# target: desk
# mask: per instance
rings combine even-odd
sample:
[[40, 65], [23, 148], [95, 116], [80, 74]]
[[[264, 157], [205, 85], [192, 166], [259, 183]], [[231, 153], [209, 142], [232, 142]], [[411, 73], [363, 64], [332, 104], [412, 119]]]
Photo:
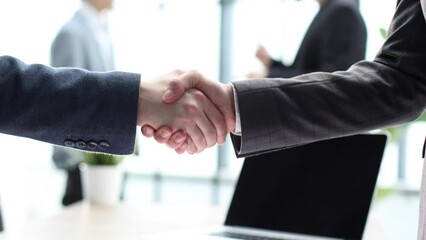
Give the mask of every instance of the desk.
[[[78, 203], [65, 209], [60, 213], [47, 219], [33, 223], [16, 232], [7, 232], [0, 235], [0, 240], [98, 240], [140, 240], [143, 234], [165, 231], [181, 230], [186, 228], [199, 227], [205, 227], [222, 224], [226, 215], [226, 208], [222, 207], [206, 206], [172, 205], [132, 205], [122, 204], [108, 207], [104, 206], [94, 205], [87, 203]], [[375, 225], [368, 224], [364, 240], [384, 240], [386, 239]]]

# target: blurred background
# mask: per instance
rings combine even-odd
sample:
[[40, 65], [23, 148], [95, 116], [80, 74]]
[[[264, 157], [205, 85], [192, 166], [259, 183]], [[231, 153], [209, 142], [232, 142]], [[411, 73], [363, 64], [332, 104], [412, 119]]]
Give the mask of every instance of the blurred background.
[[[287, 63], [292, 62], [304, 33], [318, 10], [318, 5], [315, 0], [306, 0], [298, 2], [294, 0], [240, 0], [230, 1], [208, 0], [116, 0], [109, 19], [116, 55], [117, 70], [141, 73], [144, 79], [175, 69], [197, 69], [211, 78], [226, 82], [245, 78], [246, 73], [262, 68], [255, 56], [255, 51], [259, 44], [263, 45], [273, 57]], [[212, 204], [228, 206], [243, 159], [236, 159], [229, 141], [224, 146], [212, 148], [196, 156], [180, 155], [139, 135], [138, 141], [140, 156], [126, 158], [125, 163], [127, 175], [123, 196], [125, 201], [140, 204], [146, 204], [155, 202], [181, 204]], [[62, 208], [61, 201], [65, 179], [64, 172], [56, 169], [51, 160], [52, 147], [44, 143], [0, 134], [0, 197], [5, 229], [17, 229], [27, 223], [56, 213]], [[417, 225], [418, 193], [420, 183], [422, 162], [421, 153], [424, 137], [424, 123], [417, 122], [409, 125], [403, 135], [390, 141], [387, 147], [378, 184], [379, 190], [372, 207], [384, 229], [392, 239], [415, 239]], [[29, 63], [49, 64], [51, 44], [60, 27], [69, 19], [80, 5], [80, 0], [0, 0], [0, 55], [11, 55]], [[387, 29], [396, 5], [396, 0], [360, 0], [360, 9], [367, 26], [368, 36], [366, 59], [372, 60], [384, 40], [380, 32], [381, 28]]]

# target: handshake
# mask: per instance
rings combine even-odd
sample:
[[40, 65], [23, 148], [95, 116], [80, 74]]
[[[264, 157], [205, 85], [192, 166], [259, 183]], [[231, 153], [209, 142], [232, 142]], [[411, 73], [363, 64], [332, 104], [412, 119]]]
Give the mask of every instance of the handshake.
[[206, 78], [198, 72], [194, 71], [183, 71], [177, 70], [148, 81], [142, 80], [139, 89], [139, 99], [138, 108], [137, 125], [141, 127], [142, 134], [146, 137], [153, 137], [157, 142], [165, 144], [180, 154], [186, 152], [190, 154], [198, 153], [209, 147], [219, 144], [223, 144], [228, 133], [235, 130], [235, 121], [236, 123], [234, 104], [233, 88], [231, 84], [225, 84], [210, 80]]

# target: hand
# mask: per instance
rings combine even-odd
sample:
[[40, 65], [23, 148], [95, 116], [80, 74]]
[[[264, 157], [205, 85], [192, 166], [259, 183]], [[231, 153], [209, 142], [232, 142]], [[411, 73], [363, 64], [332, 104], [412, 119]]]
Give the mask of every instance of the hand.
[[153, 130], [157, 129], [161, 126], [170, 126], [169, 130], [175, 131], [182, 129], [187, 135], [188, 139], [177, 138], [176, 135], [171, 138], [171, 133], [163, 130], [157, 132], [164, 137], [170, 137], [168, 141], [172, 140], [181, 143], [179, 147], [187, 141], [188, 147], [186, 151], [191, 154], [199, 152], [214, 145], [218, 142], [223, 142], [227, 132], [225, 121], [222, 115], [211, 101], [201, 91], [194, 89], [186, 91], [182, 91], [180, 98], [173, 101], [173, 104], [163, 104], [163, 96], [170, 82], [178, 82], [177, 77], [181, 76], [182, 71], [175, 71], [148, 81], [141, 81], [140, 87], [138, 115], [137, 124], [140, 126], [147, 125], [151, 126]]
[[144, 125], [143, 127], [142, 125], [141, 131], [144, 136], [149, 138], [152, 137], [159, 143], [163, 143], [167, 145], [169, 147], [173, 149], [179, 154], [180, 154], [184, 153], [189, 146], [189, 143], [187, 139], [187, 136], [184, 131], [180, 130], [173, 133], [173, 131], [170, 127], [166, 126], [162, 126], [156, 130], [152, 127], [148, 125]]
[[263, 46], [259, 46], [256, 52], [256, 57], [261, 61], [265, 68], [269, 68], [272, 62], [272, 61], [268, 53], [264, 47]]
[[[228, 132], [235, 130], [235, 115], [233, 91], [231, 84], [224, 84], [210, 80], [209, 80], [196, 71], [188, 71], [183, 74], [174, 80], [170, 81], [167, 91], [163, 97], [163, 101], [166, 103], [172, 103], [179, 99], [188, 89], [195, 88], [201, 90], [215, 105], [225, 118]], [[168, 146], [182, 153], [183, 146], [177, 144], [172, 140], [183, 134], [179, 133], [172, 134], [169, 130], [169, 134], [164, 134], [165, 138], [160, 134], [168, 131], [169, 127], [164, 126], [157, 131], [149, 125], [142, 126], [142, 133], [147, 137], [154, 137], [159, 143], [167, 143]], [[218, 138], [220, 144], [225, 141], [226, 135], [222, 138]]]

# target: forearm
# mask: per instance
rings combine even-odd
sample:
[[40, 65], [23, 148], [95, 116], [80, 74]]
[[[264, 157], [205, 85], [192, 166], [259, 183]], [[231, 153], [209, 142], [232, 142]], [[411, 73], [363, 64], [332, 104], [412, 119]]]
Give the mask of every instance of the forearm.
[[288, 79], [238, 81], [233, 84], [236, 88], [240, 112], [242, 133], [241, 137], [233, 137], [236, 152], [241, 156], [302, 144], [325, 139], [358, 133], [408, 122], [415, 119], [423, 112], [426, 107], [426, 49], [423, 44], [426, 40], [426, 25], [419, 1], [407, 0], [400, 2], [394, 18], [390, 28], [390, 34], [374, 62], [360, 62], [345, 72], [325, 73], [314, 73]]
[[[324, 73], [310, 74], [293, 79], [269, 80], [255, 82], [251, 80], [245, 81], [239, 81], [235, 83], [238, 94], [242, 133], [240, 139], [234, 135], [234, 143], [241, 143], [236, 145], [237, 154], [244, 155], [288, 147], [325, 139], [353, 134], [402, 123], [410, 121], [418, 117], [424, 111], [426, 100], [426, 84], [412, 79], [381, 64], [364, 62], [358, 65], [348, 72]], [[359, 80], [363, 83], [355, 83]], [[389, 79], [389, 75], [394, 76]]]
[[128, 154], [133, 153], [138, 104], [140, 74], [117, 72], [101, 73], [96, 73], [78, 69], [61, 68], [56, 69], [41, 65], [27, 65], [14, 58], [8, 57], [0, 57], [0, 132], [8, 134], [30, 138], [58, 145], [68, 145], [81, 149], [116, 154]]

